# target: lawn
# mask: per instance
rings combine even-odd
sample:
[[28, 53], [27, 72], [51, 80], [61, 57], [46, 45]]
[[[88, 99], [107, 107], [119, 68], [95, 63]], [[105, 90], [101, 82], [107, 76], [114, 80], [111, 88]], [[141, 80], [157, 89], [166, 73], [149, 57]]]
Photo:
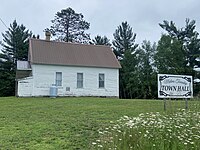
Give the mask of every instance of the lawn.
[[[53, 99], [49, 98], [26, 98], [4, 97], [0, 99], [0, 149], [10, 149], [17, 150], [19, 149], [40, 150], [49, 149], [47, 150], [72, 149], [91, 149], [91, 143], [99, 138], [98, 130], [105, 128], [110, 125], [110, 121], [116, 122], [115, 121], [124, 116], [135, 117], [142, 113], [155, 112], [164, 113], [163, 108], [163, 101], [159, 100], [126, 100], [106, 98], [81, 98], [57, 98]], [[176, 108], [184, 108], [184, 101], [180, 101], [176, 102], [167, 102], [167, 112], [176, 111]], [[196, 101], [192, 102], [189, 102], [189, 108], [199, 109], [199, 106], [193, 105]]]

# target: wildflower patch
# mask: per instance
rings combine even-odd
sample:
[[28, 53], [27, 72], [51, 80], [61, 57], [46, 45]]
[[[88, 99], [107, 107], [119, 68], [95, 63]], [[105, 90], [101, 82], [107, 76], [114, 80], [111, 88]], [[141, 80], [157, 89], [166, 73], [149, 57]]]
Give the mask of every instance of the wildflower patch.
[[115, 149], [119, 150], [124, 149], [144, 150], [155, 149], [161, 150], [172, 149], [180, 149], [193, 150], [191, 149], [197, 150], [200, 146], [200, 112], [197, 112], [181, 110], [177, 112], [172, 114], [160, 114], [159, 112], [153, 113], [149, 113], [141, 114], [137, 117], [124, 116], [115, 122], [111, 122], [110, 126], [104, 129], [99, 130], [100, 138], [92, 143], [92, 147], [95, 149]]

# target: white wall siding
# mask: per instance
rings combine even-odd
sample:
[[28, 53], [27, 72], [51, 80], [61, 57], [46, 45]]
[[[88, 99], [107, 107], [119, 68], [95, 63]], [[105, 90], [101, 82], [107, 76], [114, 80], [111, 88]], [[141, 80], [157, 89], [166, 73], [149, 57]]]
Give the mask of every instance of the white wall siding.
[[[33, 66], [32, 64], [33, 78], [34, 76], [33, 85], [33, 96], [49, 96], [49, 90], [51, 85], [56, 83], [55, 82], [55, 76], [56, 72], [62, 72], [62, 86], [58, 88], [58, 95], [61, 96], [110, 96], [119, 97], [119, 70], [117, 69], [102, 68], [82, 67], [59, 66], [55, 65], [56, 66], [50, 65], [38, 65], [34, 64]], [[83, 88], [77, 88], [77, 73], [83, 73]], [[105, 75], [105, 88], [99, 88], [99, 73], [104, 73]], [[70, 87], [70, 91], [66, 91], [66, 87]]]
[[33, 92], [32, 94], [33, 90], [33, 78], [31, 77], [29, 77], [18, 81], [18, 95], [16, 96], [25, 96], [23, 97], [28, 96], [26, 97], [32, 96]]

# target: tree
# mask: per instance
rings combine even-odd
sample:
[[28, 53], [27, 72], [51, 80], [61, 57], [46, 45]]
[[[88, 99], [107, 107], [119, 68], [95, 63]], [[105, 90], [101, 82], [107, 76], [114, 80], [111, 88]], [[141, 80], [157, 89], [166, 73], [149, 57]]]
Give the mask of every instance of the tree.
[[40, 39], [40, 36], [38, 35], [36, 36], [35, 34], [31, 36], [33, 37], [31, 38], [36, 39]]
[[2, 52], [2, 57], [6, 55], [7, 56], [9, 55], [11, 59], [11, 61], [15, 64], [16, 64], [16, 60], [27, 60], [28, 58], [28, 47], [29, 43], [28, 41], [32, 34], [29, 30], [28, 31], [24, 25], [18, 25], [16, 20], [14, 20], [14, 21], [11, 25], [10, 23], [10, 28], [6, 32], [2, 34], [3, 38], [2, 47], [3, 47]]
[[170, 22], [170, 24], [167, 20], [163, 21], [163, 24], [158, 24], [164, 29], [165, 29], [170, 37], [179, 41], [182, 46], [181, 49], [183, 49], [186, 56], [186, 60], [188, 62], [184, 64], [188, 66], [189, 66], [188, 69], [187, 74], [195, 75], [194, 74], [193, 67], [194, 67], [196, 62], [196, 58], [200, 56], [200, 39], [198, 38], [198, 34], [199, 35], [197, 31], [195, 31], [196, 26], [195, 24], [195, 20], [186, 19], [186, 23], [185, 27], [179, 28], [178, 29], [173, 21]]
[[161, 39], [159, 40], [155, 56], [155, 62], [158, 72], [158, 73], [179, 74], [187, 74], [188, 66], [186, 66], [187, 62], [186, 55], [181, 42], [178, 40], [169, 36], [170, 35], [162, 35]]
[[123, 59], [121, 60], [120, 61], [122, 67], [119, 72], [120, 92], [120, 98], [132, 98], [130, 99], [137, 97], [139, 95], [139, 91], [137, 87], [138, 87], [139, 81], [138, 66], [137, 68], [138, 62], [138, 58], [136, 53], [132, 54], [130, 50], [126, 50], [124, 53]]
[[12, 61], [12, 59], [8, 56], [3, 58], [1, 53], [0, 55], [0, 84], [1, 82], [0, 87], [0, 96], [13, 96], [15, 93], [15, 71], [11, 68], [14, 68]]
[[137, 59], [135, 51], [138, 45], [136, 44], [135, 43], [136, 34], [134, 33], [133, 33], [132, 29], [128, 23], [126, 22], [121, 22], [123, 23], [119, 26], [118, 26], [113, 35], [114, 37], [113, 44], [114, 52], [116, 56], [120, 61], [122, 68], [121, 68], [119, 73], [120, 79], [120, 97], [123, 98], [133, 98], [135, 94], [136, 93], [137, 93], [136, 89], [133, 88], [134, 85], [137, 84], [137, 72], [136, 68], [137, 63]]
[[0, 96], [7, 96], [14, 95], [15, 91], [15, 80], [16, 66], [17, 60], [27, 60], [28, 58], [28, 48], [29, 44], [28, 40], [30, 36], [31, 38], [32, 33], [28, 30], [26, 28], [24, 25], [18, 25], [16, 20], [13, 21], [15, 22], [13, 22], [5, 33], [6, 34], [2, 34], [3, 38], [3, 42], [1, 42], [2, 48], [3, 46], [2, 51], [0, 54], [0, 94], [1, 92]]
[[138, 45], [136, 44], [135, 43], [136, 34], [134, 33], [133, 33], [132, 29], [128, 23], [126, 22], [121, 22], [123, 23], [119, 26], [117, 28], [114, 34], [113, 33], [114, 39], [113, 43], [112, 41], [114, 48], [114, 53], [115, 53], [117, 58], [122, 58], [125, 51], [128, 50], [132, 51], [132, 52], [136, 49]]
[[134, 53], [133, 54], [129, 53], [131, 52], [125, 51], [123, 60], [121, 60], [122, 67], [121, 72], [122, 76], [121, 77], [123, 82], [125, 86], [125, 94], [126, 94], [124, 98], [153, 98], [157, 97], [157, 79], [155, 67], [154, 62], [154, 56], [156, 48], [156, 44], [150, 45], [152, 44], [148, 41], [143, 41], [142, 46], [136, 49]]
[[137, 85], [137, 70], [135, 69], [137, 64], [137, 59], [135, 51], [138, 45], [136, 44], [135, 43], [136, 34], [133, 33], [132, 29], [128, 23], [126, 22], [122, 22], [122, 25], [118, 26], [113, 35], [114, 37], [113, 44], [114, 48], [114, 52], [116, 56], [120, 61], [122, 67], [120, 70], [119, 77], [120, 75], [120, 97], [123, 98], [133, 98], [135, 93], [136, 93], [135, 89], [133, 87], [136, 83]]
[[90, 38], [89, 34], [85, 33], [85, 30], [88, 30], [90, 26], [90, 24], [83, 19], [84, 17], [81, 13], [77, 13], [70, 7], [66, 9], [62, 9], [61, 12], [57, 12], [55, 16], [54, 20], [52, 20], [53, 25], [51, 26], [50, 30], [54, 36], [57, 36], [57, 39], [61, 41], [70, 42], [74, 42], [83, 43], [88, 42], [88, 41]]
[[106, 36], [103, 36], [103, 37], [99, 35], [97, 35], [93, 40], [92, 38], [91, 44], [98, 45], [102, 45], [111, 46], [110, 41]]
[[154, 57], [156, 50], [156, 44], [151, 45], [150, 41], [145, 41], [147, 40], [143, 41], [142, 45], [139, 49], [138, 56], [139, 62], [138, 66], [139, 78], [140, 81], [137, 83], [140, 83], [140, 88], [139, 86], [140, 92], [140, 98], [155, 98], [157, 94], [157, 77], [155, 67], [155, 62]]

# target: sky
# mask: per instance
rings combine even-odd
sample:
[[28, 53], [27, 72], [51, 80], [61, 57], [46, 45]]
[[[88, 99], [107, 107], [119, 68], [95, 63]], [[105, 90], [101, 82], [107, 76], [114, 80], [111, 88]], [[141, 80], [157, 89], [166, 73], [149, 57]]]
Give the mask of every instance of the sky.
[[[5, 26], [0, 20], [0, 33], [4, 33], [8, 29], [4, 26], [10, 27], [8, 26], [16, 19], [18, 24], [23, 24], [26, 28], [30, 30], [35, 34], [39, 34], [41, 39], [44, 39], [44, 29], [51, 26], [51, 20], [53, 20], [56, 13], [57, 12], [70, 7], [75, 10], [75, 12], [83, 14], [86, 21], [90, 23], [90, 29], [86, 31], [93, 39], [96, 35], [107, 36], [112, 42], [113, 38], [113, 34], [117, 28], [122, 22], [127, 21], [132, 28], [134, 33], [136, 33], [136, 43], [141, 44], [143, 40], [148, 40], [152, 42], [157, 42], [161, 36], [161, 34], [166, 32], [158, 25], [165, 20], [170, 21], [174, 21], [177, 27], [185, 27], [185, 18], [189, 18], [192, 20], [196, 20], [196, 30], [200, 33], [200, 0], [28, 0], [1, 0], [0, 9], [0, 16], [1, 20], [5, 23]], [[2, 35], [0, 35], [0, 41], [2, 41]]]

